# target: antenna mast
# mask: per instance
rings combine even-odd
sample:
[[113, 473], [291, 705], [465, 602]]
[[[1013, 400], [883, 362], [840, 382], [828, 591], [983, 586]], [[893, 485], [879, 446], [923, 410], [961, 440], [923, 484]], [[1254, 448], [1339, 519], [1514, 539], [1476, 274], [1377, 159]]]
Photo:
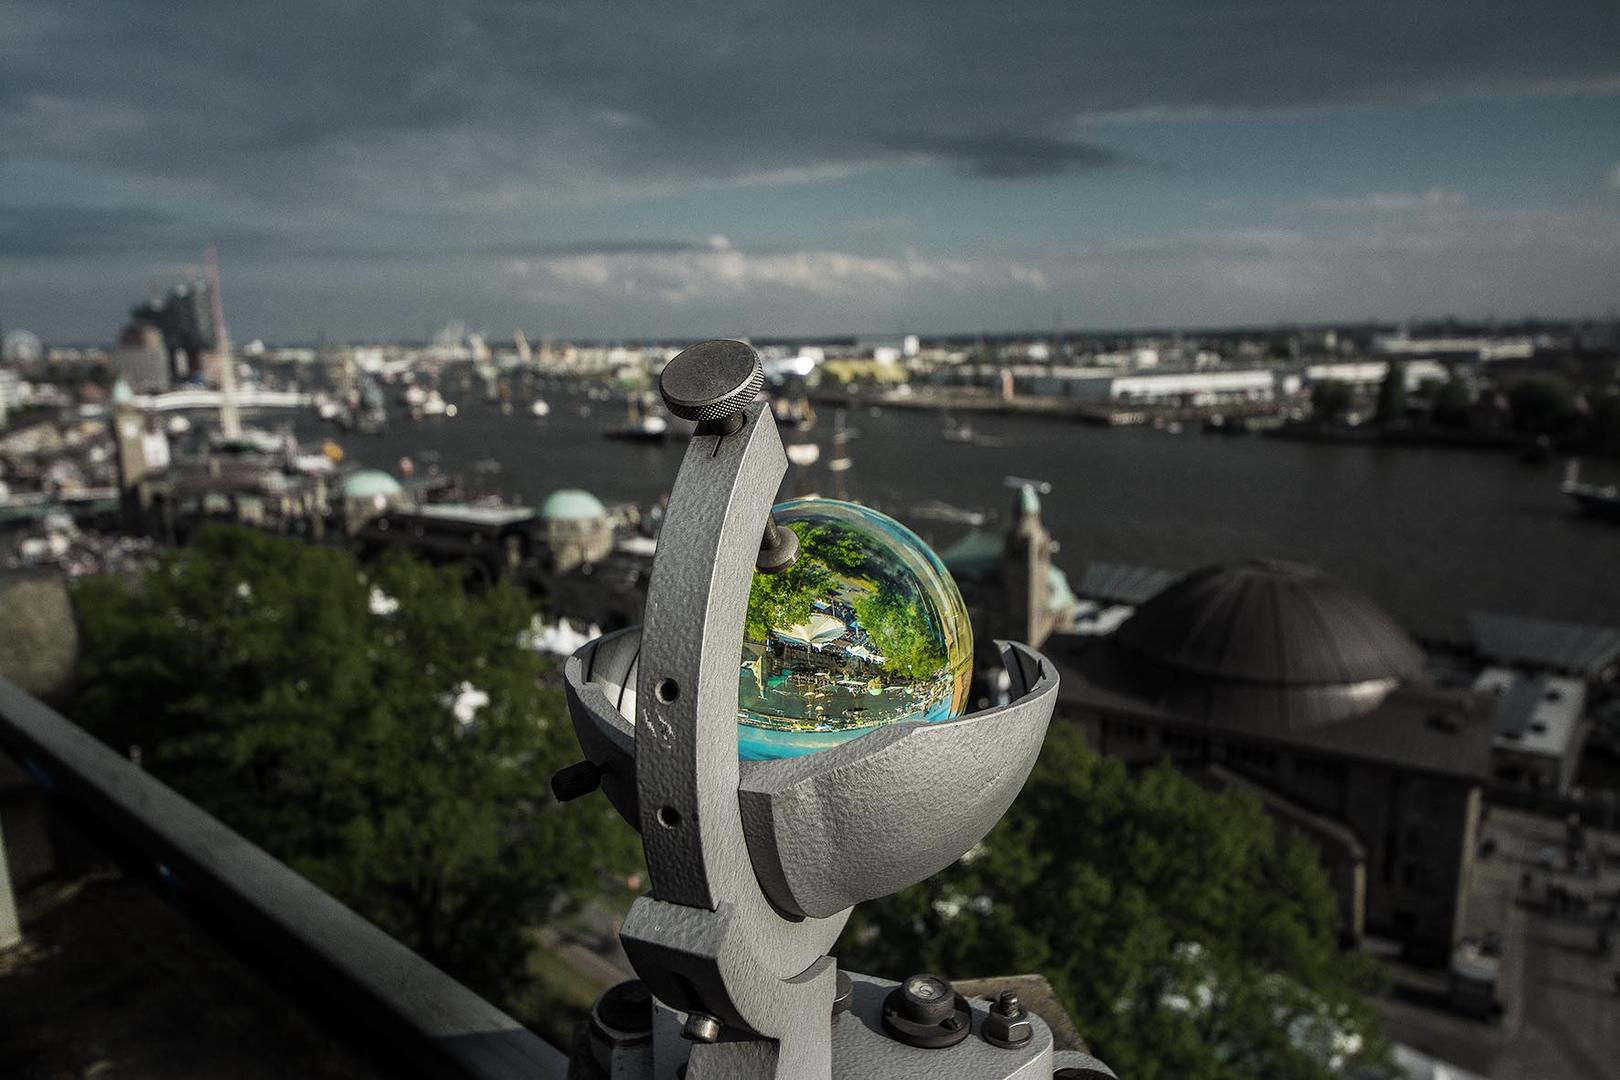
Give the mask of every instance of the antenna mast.
[[206, 250], [207, 279], [210, 292], [211, 311], [216, 337], [216, 349], [220, 365], [220, 427], [222, 436], [228, 440], [238, 440], [242, 435], [236, 399], [236, 375], [228, 331], [224, 319], [216, 248], [211, 243]]

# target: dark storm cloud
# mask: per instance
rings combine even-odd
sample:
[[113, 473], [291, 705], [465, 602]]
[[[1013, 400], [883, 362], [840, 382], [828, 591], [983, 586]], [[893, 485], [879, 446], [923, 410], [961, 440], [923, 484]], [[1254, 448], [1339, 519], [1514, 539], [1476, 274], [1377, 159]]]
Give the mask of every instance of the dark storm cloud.
[[90, 207], [58, 204], [11, 207], [0, 205], [0, 254], [13, 257], [56, 258], [108, 253], [131, 252], [158, 254], [184, 252], [193, 254], [207, 240], [236, 245], [260, 247], [276, 243], [277, 236], [269, 230], [222, 229], [205, 237], [186, 222], [170, 215], [139, 207]]
[[917, 148], [978, 177], [1005, 179], [1096, 167], [1114, 160], [1108, 147], [1064, 141], [1077, 115], [1144, 108], [1280, 108], [1476, 91], [1494, 86], [1613, 76], [1620, 16], [1611, 0], [1589, 0], [1531, 12], [1519, 3], [1208, 4], [1117, 2], [933, 3], [900, 10], [870, 3], [677, 5], [404, 2], [381, 5], [294, 0], [269, 4], [189, 0], [156, 4], [24, 3], [0, 23], [0, 127], [18, 151], [102, 168], [199, 177], [270, 200], [347, 199], [364, 206], [367, 161], [397, 179], [409, 166], [422, 180], [480, 184], [523, 175], [553, 152], [581, 175], [722, 179], [766, 170], [881, 157], [898, 146]]
[[1070, 171], [1089, 171], [1123, 163], [1126, 159], [1108, 148], [1088, 143], [1013, 134], [996, 134], [961, 136], [910, 134], [888, 139], [888, 145], [905, 152], [921, 154], [950, 162], [970, 175], [998, 179], [1013, 179], [1053, 175]]
[[[310, 299], [309, 259], [343, 289], [341, 259], [366, 259], [373, 280], [395, 271], [400, 312], [420, 297], [474, 295], [490, 280], [440, 258], [573, 259], [581, 271], [646, 262], [668, 270], [689, 255], [722, 272], [810, 282], [841, 258], [876, 282], [891, 268], [859, 259], [927, 248], [941, 235], [971, 256], [974, 243], [1040, 244], [1043, 236], [966, 230], [974, 205], [1015, 211], [1041, 194], [1026, 221], [1054, 212], [1053, 188], [1089, 194], [1130, 170], [1145, 170], [1118, 116], [1268, 112], [1579, 92], [1620, 79], [1620, 3], [1591, 0], [1532, 6], [1517, 0], [1383, 0], [1335, 4], [1250, 0], [1036, 0], [1011, 6], [959, 0], [900, 5], [858, 0], [789, 4], [736, 0], [699, 5], [529, 0], [148, 0], [12, 0], [0, 5], [0, 260], [13, 287], [29, 263], [97, 253], [128, 256], [116, 270], [82, 263], [115, 291], [141, 255], [193, 252], [212, 238], [267, 291]], [[883, 169], [910, 195], [951, 189], [950, 213], [889, 227], [886, 254], [865, 236], [795, 265], [789, 249], [820, 246], [819, 222], [861, 222]], [[1193, 198], [1209, 148], [1174, 141], [1148, 155]], [[819, 206], [794, 235], [758, 187], [792, 186], [782, 200]], [[732, 234], [747, 254], [714, 255], [708, 242], [664, 238]], [[1412, 176], [1369, 191], [1421, 191], [1457, 178]], [[879, 175], [877, 183], [830, 186], [801, 199], [810, 182]], [[1368, 142], [1369, 157], [1398, 169], [1395, 153]], [[1352, 202], [1366, 191], [1299, 192]], [[38, 295], [50, 293], [50, 267], [34, 275]], [[924, 259], [916, 273], [952, 271]]]

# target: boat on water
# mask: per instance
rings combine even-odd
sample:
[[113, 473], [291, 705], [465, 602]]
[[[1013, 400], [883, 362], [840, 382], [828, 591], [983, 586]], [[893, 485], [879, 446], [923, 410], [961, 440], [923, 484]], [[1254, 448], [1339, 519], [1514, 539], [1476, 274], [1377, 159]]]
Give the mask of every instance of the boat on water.
[[941, 428], [941, 439], [946, 442], [964, 445], [991, 447], [1004, 445], [1003, 440], [976, 431], [970, 420], [955, 421], [947, 416]]
[[639, 419], [621, 426], [605, 429], [602, 433], [605, 438], [627, 441], [662, 443], [668, 436], [668, 423], [663, 417], [656, 415], [645, 415]]
[[663, 416], [645, 407], [639, 394], [632, 393], [627, 399], [627, 421], [624, 425], [603, 429], [603, 437], [624, 441], [662, 443], [668, 436], [668, 422]]
[[820, 446], [812, 441], [802, 443], [787, 443], [784, 448], [788, 459], [794, 466], [807, 467], [816, 463], [820, 457]]
[[780, 397], [772, 399], [771, 408], [779, 426], [806, 432], [815, 426], [816, 416], [813, 407], [806, 396]]
[[1561, 487], [1562, 492], [1573, 500], [1581, 511], [1589, 516], [1602, 520], [1620, 523], [1620, 488], [1615, 485], [1601, 485], [1582, 482], [1579, 478], [1579, 461], [1571, 461], [1566, 477]]
[[969, 526], [975, 528], [983, 526], [989, 517], [982, 511], [960, 507], [941, 500], [927, 500], [910, 508], [910, 516], [917, 518]]

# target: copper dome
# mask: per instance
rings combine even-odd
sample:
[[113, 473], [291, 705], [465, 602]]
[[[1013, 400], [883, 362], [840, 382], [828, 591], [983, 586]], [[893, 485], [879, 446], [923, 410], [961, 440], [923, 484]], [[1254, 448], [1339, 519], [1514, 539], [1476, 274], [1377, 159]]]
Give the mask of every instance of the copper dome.
[[1087, 652], [1086, 675], [1099, 684], [1141, 698], [1186, 718], [1249, 728], [1289, 729], [1331, 723], [1371, 710], [1398, 684], [1424, 680], [1424, 654], [1401, 627], [1370, 599], [1313, 568], [1285, 562], [1250, 560], [1209, 566], [1187, 574], [1141, 606], [1110, 638]]

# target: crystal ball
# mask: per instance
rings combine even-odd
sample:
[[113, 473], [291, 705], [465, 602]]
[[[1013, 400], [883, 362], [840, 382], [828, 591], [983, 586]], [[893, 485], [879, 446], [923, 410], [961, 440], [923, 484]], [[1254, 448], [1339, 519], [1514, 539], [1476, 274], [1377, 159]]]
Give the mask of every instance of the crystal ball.
[[972, 629], [961, 594], [941, 560], [915, 533], [891, 517], [852, 502], [801, 497], [781, 503], [772, 510], [777, 524], [793, 531], [799, 540], [798, 561], [777, 574], [755, 573], [747, 607], [739, 682], [739, 753], [744, 760], [795, 757], [835, 746], [886, 724], [912, 720], [937, 721], [960, 716], [966, 704], [972, 672]]

